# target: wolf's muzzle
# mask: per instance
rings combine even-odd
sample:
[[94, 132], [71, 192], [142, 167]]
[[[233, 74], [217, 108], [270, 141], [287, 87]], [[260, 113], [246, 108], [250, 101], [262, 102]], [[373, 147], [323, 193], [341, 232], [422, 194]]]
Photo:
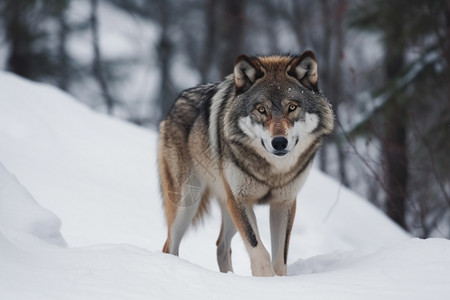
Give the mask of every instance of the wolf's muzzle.
[[283, 156], [288, 153], [287, 152], [286, 149], [288, 145], [288, 141], [286, 138], [282, 137], [276, 137], [272, 140], [271, 144], [275, 151], [274, 154], [278, 156]]

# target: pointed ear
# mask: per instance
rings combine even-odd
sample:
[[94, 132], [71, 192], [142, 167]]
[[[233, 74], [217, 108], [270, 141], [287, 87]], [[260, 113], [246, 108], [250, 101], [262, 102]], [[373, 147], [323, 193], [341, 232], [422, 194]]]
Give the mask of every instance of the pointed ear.
[[300, 81], [303, 85], [317, 92], [318, 90], [318, 67], [315, 55], [311, 50], [308, 50], [298, 57], [294, 58], [289, 67], [288, 68], [288, 74], [294, 77]]
[[261, 69], [259, 61], [256, 59], [247, 57], [246, 55], [240, 55], [235, 59], [234, 72], [234, 79], [236, 88], [238, 92], [242, 92], [248, 90], [254, 83], [257, 79], [261, 78], [264, 74]]

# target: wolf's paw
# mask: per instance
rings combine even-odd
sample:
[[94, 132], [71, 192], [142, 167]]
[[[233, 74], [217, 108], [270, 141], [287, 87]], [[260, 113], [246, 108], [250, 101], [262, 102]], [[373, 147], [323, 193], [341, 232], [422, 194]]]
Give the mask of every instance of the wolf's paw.
[[276, 264], [272, 267], [274, 267], [274, 270], [277, 276], [286, 276], [287, 274], [287, 266], [284, 264]]
[[273, 277], [276, 275], [271, 264], [270, 263], [268, 264], [264, 264], [256, 266], [252, 266], [252, 272], [253, 276], [262, 277]]

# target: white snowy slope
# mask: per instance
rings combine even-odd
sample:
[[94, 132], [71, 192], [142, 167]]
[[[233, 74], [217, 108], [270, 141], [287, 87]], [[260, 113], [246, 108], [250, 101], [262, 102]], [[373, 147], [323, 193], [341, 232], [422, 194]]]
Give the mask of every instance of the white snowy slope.
[[[367, 202], [314, 169], [298, 198], [297, 214], [292, 235], [287, 277], [263, 278], [250, 277], [248, 257], [238, 234], [233, 241], [233, 258], [236, 274], [220, 274], [215, 263], [215, 241], [219, 232], [219, 214], [216, 207], [212, 207], [212, 213], [197, 230], [190, 231], [181, 245], [180, 258], [160, 253], [166, 233], [156, 171], [156, 134], [90, 111], [66, 94], [46, 85], [33, 83], [7, 73], [0, 73], [0, 299], [193, 299], [250, 299], [446, 299], [450, 293], [450, 241], [442, 239], [419, 240], [411, 238]], [[265, 243], [269, 249], [268, 208], [257, 208], [258, 224]]]

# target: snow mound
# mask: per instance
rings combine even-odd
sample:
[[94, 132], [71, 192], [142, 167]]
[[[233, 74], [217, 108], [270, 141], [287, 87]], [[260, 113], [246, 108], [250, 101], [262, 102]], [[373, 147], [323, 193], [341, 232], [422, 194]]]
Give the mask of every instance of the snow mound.
[[[180, 247], [180, 258], [160, 253], [166, 233], [156, 171], [156, 134], [91, 111], [63, 92], [45, 85], [33, 83], [10, 74], [0, 72], [0, 183], [0, 299], [192, 299], [268, 298], [306, 299], [444, 299], [450, 292], [450, 242], [442, 239], [413, 240], [369, 203], [319, 171], [313, 170], [298, 198], [297, 215], [292, 234], [287, 277], [257, 278], [242, 276], [250, 274], [248, 256], [239, 235], [233, 239], [233, 261], [237, 275], [217, 272], [214, 243], [219, 232], [220, 212], [213, 206], [212, 214], [197, 231], [190, 231]], [[257, 208], [258, 223], [264, 243], [269, 248], [269, 224], [267, 207]]]
[[36, 238], [46, 243], [61, 246], [67, 246], [60, 232], [61, 223], [59, 219], [52, 213], [38, 204], [24, 187], [18, 182], [16, 178], [7, 171], [0, 161], [0, 234], [14, 238], [22, 237], [23, 242], [31, 239]]

